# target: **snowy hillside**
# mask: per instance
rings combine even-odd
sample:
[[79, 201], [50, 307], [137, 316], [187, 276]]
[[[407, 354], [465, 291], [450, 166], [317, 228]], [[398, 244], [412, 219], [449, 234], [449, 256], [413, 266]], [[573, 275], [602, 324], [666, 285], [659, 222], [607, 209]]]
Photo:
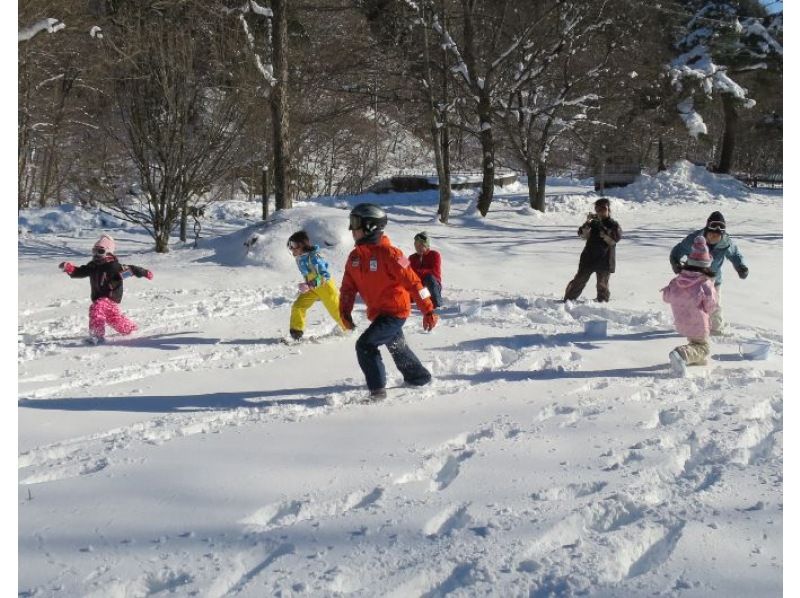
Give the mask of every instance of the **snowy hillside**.
[[[145, 232], [79, 209], [23, 212], [18, 246], [19, 596], [532, 596], [780, 596], [783, 589], [783, 430], [782, 197], [779, 192], [753, 192], [681, 165], [612, 196], [612, 214], [623, 227], [609, 304], [594, 303], [594, 277], [577, 303], [559, 303], [584, 243], [574, 233], [596, 197], [589, 186], [562, 182], [549, 188], [548, 213], [529, 209], [526, 188], [500, 189], [487, 219], [473, 214], [474, 192], [457, 193], [449, 226], [435, 222], [436, 193], [320, 198], [260, 224], [258, 204], [219, 204], [210, 212], [199, 249], [177, 244], [168, 255], [154, 254]], [[285, 244], [289, 234], [304, 226], [329, 259], [337, 282], [353, 242], [347, 230], [348, 209], [361, 200], [387, 205], [389, 238], [409, 254], [414, 233], [426, 229], [443, 256], [445, 309], [438, 327], [426, 334], [417, 312], [404, 325], [409, 344], [435, 376], [431, 386], [406, 388], [387, 354], [389, 397], [378, 404], [364, 403], [365, 389], [351, 337], [339, 336], [320, 304], [310, 310], [307, 342], [284, 345], [299, 274]], [[658, 291], [672, 278], [667, 252], [720, 209], [751, 271], [745, 281], [726, 263], [722, 300], [731, 335], [712, 340], [712, 360], [683, 379], [669, 374], [667, 353], [682, 342]], [[130, 338], [111, 334], [106, 345], [86, 346], [89, 283], [59, 273], [58, 262], [87, 263], [91, 246], [102, 231], [115, 236], [121, 261], [153, 270], [154, 279], [126, 279], [122, 310], [141, 326]], [[753, 338], [770, 341], [769, 359], [744, 361], [738, 345]], [[587, 321], [606, 320], [608, 338], [586, 337]], [[357, 302], [354, 318], [361, 331], [366, 327], [364, 306]]]

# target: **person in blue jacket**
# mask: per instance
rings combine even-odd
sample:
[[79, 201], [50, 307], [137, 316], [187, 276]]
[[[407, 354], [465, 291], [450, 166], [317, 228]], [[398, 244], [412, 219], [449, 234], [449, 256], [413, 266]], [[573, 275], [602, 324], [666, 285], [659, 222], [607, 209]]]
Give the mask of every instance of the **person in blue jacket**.
[[670, 263], [675, 274], [681, 271], [681, 259], [688, 256], [691, 252], [694, 239], [699, 235], [705, 237], [712, 259], [710, 269], [714, 274], [714, 282], [717, 295], [717, 307], [711, 315], [711, 335], [724, 335], [724, 323], [721, 302], [721, 285], [723, 277], [722, 266], [726, 258], [731, 262], [740, 279], [746, 279], [749, 273], [749, 269], [737, 246], [726, 230], [726, 222], [721, 212], [715, 211], [710, 214], [704, 228], [690, 233], [680, 242], [674, 246], [670, 253]]

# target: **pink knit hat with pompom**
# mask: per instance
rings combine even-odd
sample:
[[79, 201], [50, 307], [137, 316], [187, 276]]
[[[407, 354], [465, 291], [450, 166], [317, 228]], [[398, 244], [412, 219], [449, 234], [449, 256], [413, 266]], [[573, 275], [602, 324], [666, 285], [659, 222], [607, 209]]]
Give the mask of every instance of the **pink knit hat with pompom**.
[[106, 234], [103, 234], [98, 241], [94, 244], [93, 248], [99, 247], [104, 249], [106, 253], [115, 254], [115, 242], [112, 237]]
[[697, 236], [694, 240], [692, 250], [687, 260], [686, 265], [704, 268], [708, 268], [712, 262], [712, 257], [708, 250], [706, 239], [702, 236]]

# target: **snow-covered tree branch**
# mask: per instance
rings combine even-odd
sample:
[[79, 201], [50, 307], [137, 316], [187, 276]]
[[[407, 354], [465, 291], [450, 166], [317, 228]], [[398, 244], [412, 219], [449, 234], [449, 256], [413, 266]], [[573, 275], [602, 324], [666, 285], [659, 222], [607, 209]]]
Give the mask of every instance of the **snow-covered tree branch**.
[[18, 31], [18, 42], [28, 41], [32, 39], [38, 34], [45, 31], [49, 33], [54, 33], [65, 28], [65, 24], [59, 20], [54, 18], [44, 18], [29, 26]]

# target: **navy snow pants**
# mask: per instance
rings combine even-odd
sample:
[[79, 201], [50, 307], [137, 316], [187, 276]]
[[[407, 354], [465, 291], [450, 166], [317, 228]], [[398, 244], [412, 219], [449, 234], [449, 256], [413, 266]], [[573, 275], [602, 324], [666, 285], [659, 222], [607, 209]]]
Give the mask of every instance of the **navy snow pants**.
[[431, 382], [431, 374], [423, 365], [407, 344], [402, 329], [406, 319], [383, 315], [377, 317], [356, 341], [356, 351], [359, 364], [366, 377], [367, 385], [370, 391], [385, 388], [386, 382], [386, 376], [384, 364], [378, 347], [385, 344], [398, 369], [401, 373], [406, 383], [420, 386]]

